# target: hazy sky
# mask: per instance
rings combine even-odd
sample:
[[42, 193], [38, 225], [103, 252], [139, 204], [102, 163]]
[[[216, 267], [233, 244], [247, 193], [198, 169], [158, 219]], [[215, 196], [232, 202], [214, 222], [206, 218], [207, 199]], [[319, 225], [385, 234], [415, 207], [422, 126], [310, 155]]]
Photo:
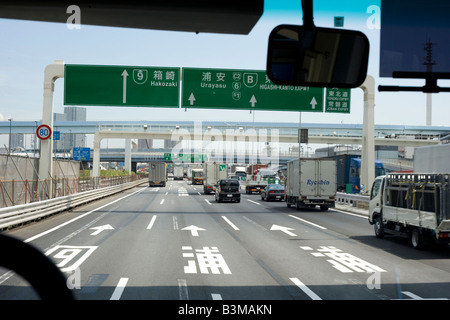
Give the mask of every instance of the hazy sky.
[[[45, 66], [57, 60], [63, 60], [68, 64], [186, 67], [194, 67], [265, 70], [268, 34], [278, 24], [303, 24], [300, 0], [290, 1], [266, 1], [264, 14], [249, 35], [230, 35], [116, 28], [81, 25], [81, 29], [70, 30], [63, 24], [0, 19], [0, 106], [0, 121], [11, 117], [16, 121], [33, 121], [42, 119], [43, 89], [43, 75]], [[375, 78], [376, 84], [399, 84], [397, 80], [378, 77], [379, 68], [380, 0], [351, 0], [338, 1], [314, 0], [315, 26], [333, 27], [334, 16], [344, 16], [344, 28], [360, 30], [368, 36], [371, 46], [369, 66], [369, 74]], [[230, 121], [253, 121], [253, 115], [247, 110], [216, 110], [147, 108], [87, 107], [87, 120], [181, 120]], [[375, 124], [425, 125], [425, 93], [382, 93], [376, 92], [375, 99]], [[363, 91], [358, 88], [351, 91], [351, 114], [315, 113], [302, 112], [301, 120], [306, 123], [363, 123]], [[449, 93], [433, 94], [433, 125], [449, 126]], [[298, 122], [299, 116], [296, 112], [255, 111], [254, 121]], [[63, 113], [63, 79], [58, 79], [55, 87], [54, 112]], [[423, 81], [402, 80], [401, 84], [423, 86]], [[450, 86], [447, 81], [439, 84]], [[81, 23], [84, 14], [81, 10]]]

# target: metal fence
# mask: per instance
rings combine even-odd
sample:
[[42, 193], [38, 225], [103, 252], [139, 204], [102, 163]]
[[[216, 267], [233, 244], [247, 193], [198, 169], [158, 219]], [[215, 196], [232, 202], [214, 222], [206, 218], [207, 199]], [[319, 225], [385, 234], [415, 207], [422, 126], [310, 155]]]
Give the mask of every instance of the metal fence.
[[137, 174], [136, 175], [105, 177], [83, 178], [63, 178], [39, 180], [18, 180], [0, 181], [0, 208], [46, 200], [90, 190], [122, 184], [148, 178], [147, 175]]

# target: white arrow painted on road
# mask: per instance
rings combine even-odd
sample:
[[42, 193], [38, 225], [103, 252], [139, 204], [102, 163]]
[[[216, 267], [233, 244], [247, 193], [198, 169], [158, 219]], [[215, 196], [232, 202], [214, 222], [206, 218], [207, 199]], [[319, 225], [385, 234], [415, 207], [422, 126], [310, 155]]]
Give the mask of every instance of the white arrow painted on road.
[[201, 228], [200, 228], [196, 226], [191, 225], [191, 226], [186, 227], [180, 230], [186, 230], [191, 231], [193, 237], [194, 236], [199, 236], [198, 231], [205, 231], [205, 229]]
[[196, 102], [195, 95], [194, 97], [193, 93], [191, 93], [188, 99], [190, 101], [190, 105], [193, 105], [194, 103], [195, 100]]
[[126, 94], [127, 82], [127, 78], [128, 74], [126, 70], [126, 68], [121, 75], [122, 75], [123, 79], [123, 103], [126, 103]]
[[289, 231], [290, 230], [296, 230], [291, 228], [290, 228], [277, 225], [272, 225], [271, 229], [269, 230], [274, 230], [278, 231], [278, 230], [283, 232], [291, 236], [297, 236], [297, 235]]
[[316, 97], [313, 97], [310, 103], [312, 105], [312, 109], [315, 109], [316, 104], [317, 106], [317, 102], [315, 98]]
[[109, 225], [105, 225], [97, 227], [89, 228], [95, 230], [97, 230], [90, 235], [97, 235], [103, 231], [106, 230], [114, 230], [114, 229], [111, 225], [107, 224]]
[[251, 106], [254, 107], [255, 107], [255, 105], [257, 101], [254, 95], [253, 94], [250, 100]]

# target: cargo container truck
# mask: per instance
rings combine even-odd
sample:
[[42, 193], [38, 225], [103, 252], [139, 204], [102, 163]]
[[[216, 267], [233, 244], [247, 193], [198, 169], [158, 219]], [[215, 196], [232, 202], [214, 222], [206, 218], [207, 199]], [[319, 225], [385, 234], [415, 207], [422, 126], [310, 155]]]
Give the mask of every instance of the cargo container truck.
[[439, 145], [418, 147], [414, 149], [414, 163], [413, 168], [415, 173], [450, 173], [450, 144], [443, 144]]
[[184, 169], [183, 165], [174, 165], [173, 168], [173, 179], [176, 180], [183, 180], [184, 174]]
[[151, 187], [156, 186], [160, 186], [165, 187], [167, 179], [167, 167], [165, 162], [152, 162], [154, 163], [149, 163], [149, 175], [148, 173], [149, 185]]
[[215, 193], [216, 187], [220, 179], [224, 179], [228, 177], [228, 168], [227, 164], [218, 164], [220, 163], [204, 163], [204, 177], [203, 181], [204, 191], [205, 194]]
[[[361, 169], [361, 155], [344, 154], [326, 157], [325, 159], [336, 159], [336, 166], [337, 178], [336, 184], [338, 192], [355, 193], [360, 193], [361, 191], [360, 177]], [[383, 162], [379, 160], [375, 160], [375, 177], [386, 174]]]
[[196, 168], [191, 170], [192, 176], [192, 184], [196, 185], [200, 185], [203, 184], [204, 177], [203, 174], [204, 172], [203, 168]]
[[335, 207], [336, 189], [336, 162], [334, 159], [314, 158], [304, 158], [292, 160], [287, 162], [287, 178], [285, 181], [285, 194], [287, 207], [295, 206], [297, 209], [304, 208], [313, 208], [318, 206], [323, 210], [327, 210], [331, 207]]

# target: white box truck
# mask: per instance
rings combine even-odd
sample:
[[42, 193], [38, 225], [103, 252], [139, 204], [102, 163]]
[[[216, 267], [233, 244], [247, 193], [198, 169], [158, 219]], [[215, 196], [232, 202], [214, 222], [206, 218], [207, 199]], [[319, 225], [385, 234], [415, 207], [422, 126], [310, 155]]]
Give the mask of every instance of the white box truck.
[[446, 244], [450, 243], [450, 203], [449, 174], [421, 173], [393, 173], [383, 176], [377, 177], [372, 185], [369, 206], [369, 223], [373, 225], [376, 237], [382, 238], [387, 234], [410, 238], [413, 247], [419, 249], [429, 244], [440, 243]]
[[414, 173], [450, 173], [450, 144], [440, 144], [442, 145], [424, 146], [415, 148], [414, 153]]
[[224, 179], [228, 177], [228, 164], [220, 164], [215, 162], [213, 163], [204, 163], [204, 178], [203, 182], [204, 188], [204, 193], [206, 194], [215, 193], [216, 187], [220, 179]]
[[184, 166], [182, 165], [174, 165], [173, 168], [173, 179], [176, 180], [183, 180], [184, 176]]
[[285, 189], [286, 203], [288, 207], [295, 206], [297, 209], [302, 208], [313, 208], [319, 205], [322, 210], [326, 210], [331, 207], [335, 207], [336, 189], [336, 163], [335, 159], [305, 158], [292, 160], [287, 162], [287, 178], [285, 182]]
[[149, 186], [151, 187], [156, 186], [160, 186], [165, 187], [167, 179], [167, 167], [165, 162], [151, 162], [153, 163], [149, 163], [149, 176], [148, 174], [149, 182]]

